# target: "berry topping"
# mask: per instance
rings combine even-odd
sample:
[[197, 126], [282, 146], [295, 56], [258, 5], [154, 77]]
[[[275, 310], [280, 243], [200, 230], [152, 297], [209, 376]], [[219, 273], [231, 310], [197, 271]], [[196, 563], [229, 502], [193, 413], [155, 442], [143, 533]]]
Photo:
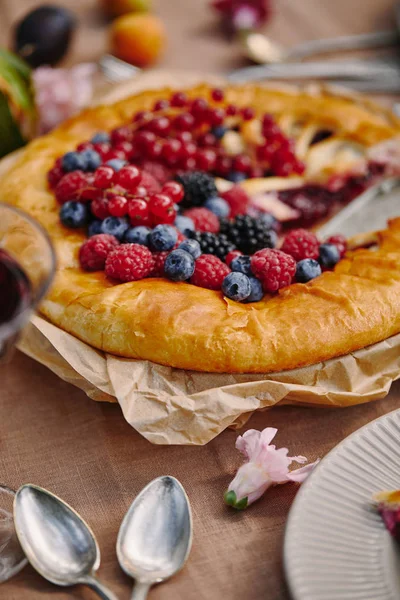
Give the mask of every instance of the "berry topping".
[[130, 243], [139, 244], [147, 246], [149, 245], [149, 235], [151, 231], [150, 227], [142, 226], [136, 226], [138, 227], [129, 228], [126, 232], [124, 238], [124, 243]]
[[246, 214], [250, 204], [250, 199], [246, 192], [239, 186], [234, 186], [229, 190], [222, 193], [221, 196], [230, 206], [230, 216], [234, 217], [238, 215]]
[[79, 152], [68, 152], [61, 158], [61, 166], [64, 172], [66, 173], [79, 170], [86, 171], [87, 162], [84, 156]]
[[233, 300], [239, 302], [245, 300], [251, 293], [251, 286], [249, 278], [245, 274], [238, 272], [230, 272], [224, 279], [222, 283], [222, 291], [224, 295]]
[[198, 241], [197, 241], [193, 239], [186, 239], [179, 244], [178, 249], [184, 250], [185, 251], [192, 255], [194, 259], [197, 259], [202, 253], [201, 247]]
[[153, 252], [154, 265], [152, 270], [149, 276], [152, 277], [162, 277], [165, 275], [164, 271], [164, 267], [167, 256], [171, 253], [168, 250], [163, 252]]
[[164, 225], [160, 224], [153, 229], [149, 235], [149, 243], [152, 249], [156, 251], [162, 251], [171, 250], [175, 245], [177, 241], [178, 235], [177, 230], [173, 227], [169, 225]]
[[220, 229], [220, 223], [218, 217], [208, 209], [200, 207], [196, 207], [185, 211], [184, 216], [189, 217], [194, 222], [196, 230], [204, 232], [218, 233]]
[[296, 270], [296, 262], [292, 257], [279, 250], [273, 249], [263, 249], [255, 253], [251, 258], [251, 267], [254, 274], [261, 281], [266, 292], [275, 292], [280, 289], [289, 285], [294, 277]]
[[193, 221], [191, 218], [180, 215], [178, 215], [175, 220], [175, 225], [178, 230], [185, 235], [189, 235], [190, 233], [195, 231], [195, 226]]
[[132, 165], [126, 165], [119, 170], [116, 176], [116, 183], [126, 190], [130, 192], [134, 192], [138, 186], [141, 180], [141, 174], [139, 170], [136, 166]]
[[101, 226], [101, 233], [107, 234], [115, 236], [118, 240], [122, 240], [129, 226], [127, 222], [124, 218], [110, 216], [105, 218]]
[[220, 290], [224, 279], [228, 275], [230, 271], [229, 267], [214, 255], [203, 254], [196, 260], [194, 273], [191, 278], [191, 283], [197, 286], [213, 290]]
[[220, 218], [224, 218], [229, 217], [230, 213], [230, 207], [228, 203], [222, 198], [217, 197], [215, 198], [210, 198], [205, 202], [204, 207], [213, 212], [216, 216]]
[[345, 236], [338, 234], [333, 236], [332, 236], [326, 240], [326, 243], [335, 245], [338, 249], [340, 254], [340, 258], [342, 258], [346, 252], [347, 248], [347, 241], [345, 237]]
[[174, 281], [186, 281], [192, 276], [195, 268], [195, 260], [191, 254], [182, 249], [178, 249], [171, 252], [167, 257], [164, 266], [164, 274], [170, 279]]
[[306, 283], [311, 280], [321, 275], [321, 267], [317, 260], [309, 258], [298, 261], [296, 268], [296, 281], [299, 283]]
[[106, 259], [110, 251], [114, 249], [119, 243], [117, 239], [113, 236], [105, 234], [97, 234], [86, 241], [81, 247], [79, 253], [79, 258], [82, 268], [87, 271], [96, 271], [104, 269]]
[[285, 238], [282, 245], [281, 250], [294, 258], [297, 262], [307, 258], [317, 259], [319, 255], [319, 242], [316, 236], [311, 232], [304, 229], [297, 229], [291, 231]]
[[69, 228], [79, 228], [85, 226], [87, 222], [88, 218], [88, 211], [87, 206], [83, 204], [75, 201], [69, 201], [64, 203], [60, 210], [60, 219], [63, 225]]
[[204, 254], [211, 254], [217, 256], [220, 260], [225, 260], [228, 254], [233, 251], [241, 253], [240, 251], [235, 250], [235, 246], [228, 239], [224, 234], [215, 234], [207, 232], [201, 232], [197, 231], [190, 234], [191, 238], [199, 242], [201, 249]]
[[106, 275], [111, 278], [124, 282], [136, 281], [148, 276], [151, 272], [154, 266], [154, 259], [149, 249], [144, 246], [136, 244], [122, 244], [110, 252], [106, 258], [105, 269]]
[[233, 221], [221, 220], [221, 233], [224, 233], [236, 248], [240, 249], [243, 253], [251, 255], [258, 250], [265, 248], [272, 248], [276, 246], [277, 240], [277, 235], [274, 230], [266, 228], [262, 221], [248, 215], [238, 215]]
[[176, 179], [183, 187], [185, 196], [182, 201], [182, 206], [186, 208], [194, 206], [201, 206], [210, 198], [218, 197], [218, 191], [214, 182], [214, 178], [206, 173], [199, 171], [193, 171], [191, 172], [182, 174], [177, 176]]
[[77, 199], [79, 196], [79, 191], [87, 186], [87, 175], [79, 170], [69, 173], [65, 174], [60, 180], [56, 186], [55, 191], [55, 195], [59, 203], [63, 203], [73, 199]]
[[231, 260], [230, 267], [232, 271], [239, 272], [249, 276], [252, 275], [251, 264], [251, 257], [246, 255], [240, 255], [235, 257]]
[[242, 302], [248, 303], [253, 302], [258, 302], [262, 299], [264, 294], [262, 284], [257, 278], [253, 277], [249, 277], [249, 279], [251, 287], [251, 291], [250, 295]]
[[242, 255], [242, 252], [239, 250], [233, 249], [235, 250], [232, 250], [226, 255], [225, 260], [226, 264], [230, 267], [233, 260], [235, 258]]
[[319, 252], [319, 262], [323, 270], [331, 269], [339, 262], [340, 258], [340, 254], [339, 250], [337, 246], [333, 244], [326, 243], [320, 245]]

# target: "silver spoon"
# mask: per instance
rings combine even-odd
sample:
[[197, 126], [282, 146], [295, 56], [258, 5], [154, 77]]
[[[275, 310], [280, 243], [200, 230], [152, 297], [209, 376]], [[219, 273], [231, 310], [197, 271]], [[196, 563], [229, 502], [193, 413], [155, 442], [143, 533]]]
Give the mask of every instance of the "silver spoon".
[[151, 586], [169, 578], [182, 568], [189, 554], [192, 541], [192, 522], [190, 504], [182, 485], [174, 478], [170, 476], [163, 476], [154, 480], [147, 485], [133, 502], [124, 518], [120, 528], [116, 547], [118, 559], [121, 567], [126, 573], [135, 579], [135, 584], [132, 595], [131, 600], [145, 600]]
[[243, 43], [247, 56], [257, 63], [263, 64], [284, 62], [293, 60], [298, 61], [304, 58], [320, 54], [333, 52], [375, 48], [398, 45], [400, 44], [400, 6], [397, 2], [394, 11], [396, 23], [396, 28], [391, 31], [372, 32], [363, 34], [342, 36], [331, 38], [319, 39], [301, 43], [291, 48], [287, 49], [274, 42], [264, 35], [256, 32], [247, 34], [243, 39]]
[[19, 541], [30, 563], [45, 579], [59, 586], [71, 586], [77, 584], [89, 585], [103, 600], [117, 600], [116, 596], [103, 585], [94, 575], [100, 564], [100, 554], [98, 545], [93, 533], [89, 527], [73, 509], [56, 496], [42, 488], [27, 483], [17, 491], [14, 502], [14, 519], [15, 527]]

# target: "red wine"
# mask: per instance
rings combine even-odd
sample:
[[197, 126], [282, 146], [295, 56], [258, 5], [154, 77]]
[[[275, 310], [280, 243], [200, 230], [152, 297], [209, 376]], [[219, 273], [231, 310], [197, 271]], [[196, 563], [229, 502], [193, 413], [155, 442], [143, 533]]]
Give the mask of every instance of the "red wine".
[[32, 293], [30, 281], [25, 273], [16, 261], [4, 250], [0, 248], [0, 326], [9, 321], [28, 307], [31, 301], [31, 293]]

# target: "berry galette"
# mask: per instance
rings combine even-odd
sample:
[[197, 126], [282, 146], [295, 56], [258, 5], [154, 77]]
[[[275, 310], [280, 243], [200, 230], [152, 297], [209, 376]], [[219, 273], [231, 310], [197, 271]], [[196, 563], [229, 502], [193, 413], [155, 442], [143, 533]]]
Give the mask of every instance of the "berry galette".
[[359, 248], [339, 234], [323, 241], [318, 238], [318, 225], [382, 177], [400, 174], [399, 145], [400, 123], [389, 112], [368, 103], [316, 89], [311, 93], [250, 86], [215, 89], [203, 85], [183, 91], [164, 90], [144, 92], [115, 104], [87, 110], [52, 133], [31, 143], [0, 182], [0, 199], [25, 209], [46, 227], [55, 245], [59, 263], [55, 282], [40, 311], [55, 324], [98, 349], [125, 357], [151, 360], [171, 367], [212, 372], [270, 372], [300, 367], [350, 352], [400, 332], [400, 219], [393, 221], [384, 233], [370, 235], [368, 247]]

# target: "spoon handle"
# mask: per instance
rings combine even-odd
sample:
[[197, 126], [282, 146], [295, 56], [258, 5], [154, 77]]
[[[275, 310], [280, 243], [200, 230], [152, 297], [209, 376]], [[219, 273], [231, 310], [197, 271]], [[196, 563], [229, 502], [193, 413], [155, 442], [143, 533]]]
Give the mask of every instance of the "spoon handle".
[[117, 596], [97, 579], [95, 576], [91, 575], [84, 579], [81, 583], [82, 583], [90, 587], [94, 591], [95, 591], [102, 600], [118, 600]]
[[143, 582], [137, 581], [136, 581], [132, 592], [131, 599], [132, 600], [146, 600], [151, 585]]

